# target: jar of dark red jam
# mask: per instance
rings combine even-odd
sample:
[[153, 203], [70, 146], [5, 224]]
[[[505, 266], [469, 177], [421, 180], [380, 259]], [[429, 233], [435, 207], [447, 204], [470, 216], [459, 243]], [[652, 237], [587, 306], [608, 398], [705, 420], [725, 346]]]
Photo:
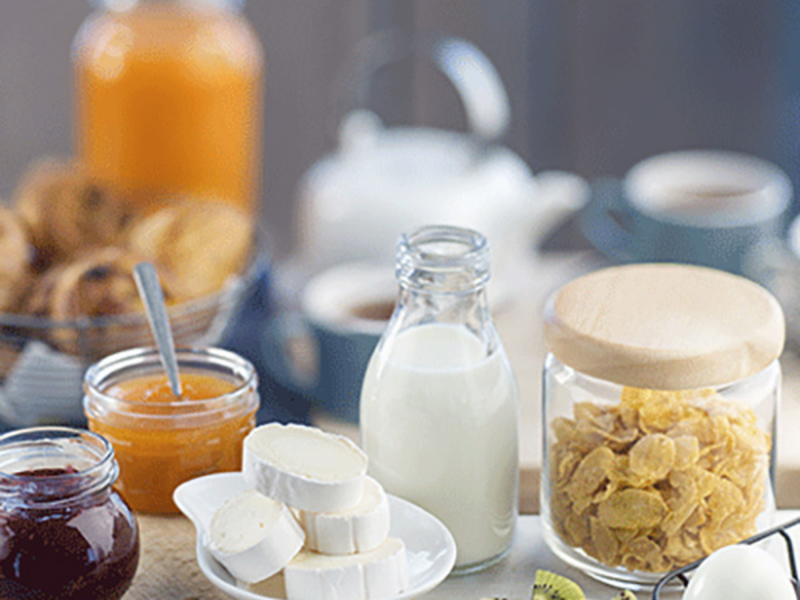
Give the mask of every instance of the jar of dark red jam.
[[118, 467], [112, 446], [101, 436], [84, 430], [56, 427], [39, 427], [11, 432], [0, 436], [0, 598], [20, 600], [118, 600], [128, 590], [137, 568], [139, 553], [138, 527], [130, 508], [112, 487], [118, 476]]

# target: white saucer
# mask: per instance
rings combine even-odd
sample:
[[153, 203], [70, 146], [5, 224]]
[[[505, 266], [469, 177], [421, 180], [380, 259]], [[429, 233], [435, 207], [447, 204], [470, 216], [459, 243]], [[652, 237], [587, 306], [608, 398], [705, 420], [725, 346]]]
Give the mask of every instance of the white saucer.
[[[221, 564], [216, 561], [207, 549], [207, 531], [212, 517], [217, 508], [230, 498], [250, 487], [245, 484], [240, 472], [214, 474], [194, 479], [179, 486], [174, 493], [174, 500], [179, 509], [193, 522], [197, 530], [197, 560], [201, 570], [211, 583], [228, 595], [243, 600], [285, 600], [282, 575], [275, 576], [249, 589], [238, 588], [234, 579]], [[416, 597], [431, 590], [447, 577], [455, 563], [456, 553], [455, 543], [451, 534], [440, 521], [416, 505], [396, 497], [389, 495], [391, 518], [390, 536], [400, 538], [406, 545], [409, 581], [409, 588], [401, 594], [381, 600], [399, 600]]]

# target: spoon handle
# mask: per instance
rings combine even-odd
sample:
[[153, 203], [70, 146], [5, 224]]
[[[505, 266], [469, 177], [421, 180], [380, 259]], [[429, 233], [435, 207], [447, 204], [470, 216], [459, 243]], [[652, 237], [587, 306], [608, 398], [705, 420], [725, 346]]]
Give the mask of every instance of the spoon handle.
[[178, 374], [178, 366], [175, 351], [175, 347], [166, 309], [163, 293], [156, 270], [152, 263], [143, 262], [136, 265], [134, 272], [134, 277], [140, 294], [144, 300], [146, 312], [164, 368], [166, 372], [174, 395], [179, 399], [182, 393], [180, 380]]

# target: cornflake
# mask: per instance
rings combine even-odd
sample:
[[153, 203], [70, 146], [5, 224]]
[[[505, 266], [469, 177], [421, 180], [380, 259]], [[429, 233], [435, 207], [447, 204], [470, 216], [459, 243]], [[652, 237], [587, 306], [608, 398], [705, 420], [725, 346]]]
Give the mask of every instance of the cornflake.
[[553, 527], [567, 545], [579, 548], [608, 567], [623, 566], [630, 570], [662, 572], [691, 563], [728, 544], [735, 543], [756, 533], [756, 518], [764, 509], [772, 437], [758, 427], [754, 412], [748, 406], [724, 400], [712, 390], [682, 391], [645, 390], [625, 387], [619, 404], [579, 403], [574, 406], [572, 419], [560, 417], [551, 421], [552, 441], [549, 449], [550, 509]]

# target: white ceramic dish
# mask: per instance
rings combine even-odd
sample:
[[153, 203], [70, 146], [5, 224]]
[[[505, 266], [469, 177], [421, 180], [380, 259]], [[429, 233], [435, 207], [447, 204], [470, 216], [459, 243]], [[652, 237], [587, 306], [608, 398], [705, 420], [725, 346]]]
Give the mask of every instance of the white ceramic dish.
[[[174, 493], [174, 500], [179, 509], [193, 522], [197, 530], [197, 559], [201, 570], [211, 583], [228, 595], [241, 600], [285, 600], [282, 575], [275, 576], [249, 589], [240, 588], [224, 567], [213, 558], [207, 547], [207, 531], [215, 510], [231, 497], [248, 488], [240, 472], [214, 474], [194, 479], [179, 486]], [[384, 600], [400, 600], [416, 597], [433, 589], [449, 574], [455, 562], [456, 554], [455, 542], [449, 531], [439, 520], [415, 505], [396, 497], [389, 495], [391, 518], [390, 536], [402, 539], [406, 547], [408, 564], [409, 588], [401, 594]]]

